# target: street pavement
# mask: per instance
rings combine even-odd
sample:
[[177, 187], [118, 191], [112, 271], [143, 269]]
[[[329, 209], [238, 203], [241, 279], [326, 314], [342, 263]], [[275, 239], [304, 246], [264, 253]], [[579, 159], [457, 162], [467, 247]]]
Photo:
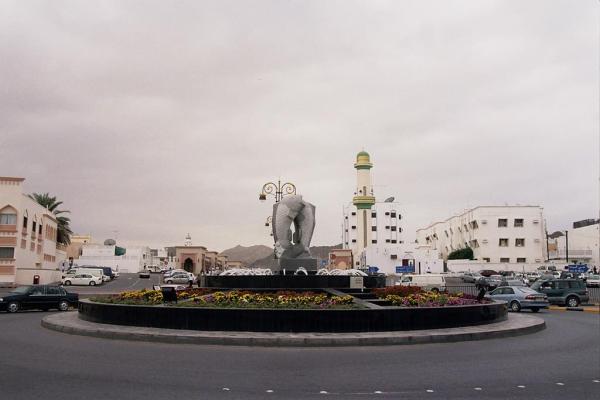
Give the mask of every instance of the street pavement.
[[535, 315], [546, 319], [547, 329], [537, 333], [516, 337], [469, 342], [388, 347], [310, 348], [257, 348], [132, 342], [68, 335], [44, 329], [39, 322], [49, 312], [26, 312], [15, 314], [0, 314], [0, 398], [14, 400], [38, 398], [51, 399], [166, 399], [173, 398], [196, 399], [360, 399], [369, 398], [416, 399], [597, 399], [600, 392], [600, 317], [593, 313], [543, 311]]

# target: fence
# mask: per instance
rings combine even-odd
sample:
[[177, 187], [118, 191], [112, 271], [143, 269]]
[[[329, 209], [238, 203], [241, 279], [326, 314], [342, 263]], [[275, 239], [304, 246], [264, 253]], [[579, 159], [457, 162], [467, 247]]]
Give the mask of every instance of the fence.
[[[461, 292], [466, 294], [477, 295], [478, 291], [475, 285], [447, 285], [447, 291], [450, 293], [456, 293]], [[600, 304], [600, 288], [594, 287], [588, 287], [587, 290], [589, 294], [589, 303], [594, 304]]]

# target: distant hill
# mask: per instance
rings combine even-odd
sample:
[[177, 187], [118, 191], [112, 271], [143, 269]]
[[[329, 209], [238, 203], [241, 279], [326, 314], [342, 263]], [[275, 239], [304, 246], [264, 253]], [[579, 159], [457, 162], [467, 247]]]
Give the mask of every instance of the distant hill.
[[[318, 265], [321, 266], [321, 260], [327, 260], [330, 250], [342, 248], [341, 244], [337, 245], [331, 246], [318, 246], [310, 247], [311, 254], [318, 258]], [[253, 267], [268, 268], [274, 268], [278, 267], [278, 260], [274, 258], [273, 250], [269, 248], [270, 252], [266, 257], [261, 259], [257, 260], [251, 264], [249, 264]]]
[[228, 256], [228, 259], [234, 261], [243, 261], [246, 265], [250, 265], [257, 261], [266, 257], [273, 254], [273, 249], [269, 247], [262, 245], [256, 245], [247, 247], [239, 245], [232, 248], [225, 250], [219, 254], [223, 255]]

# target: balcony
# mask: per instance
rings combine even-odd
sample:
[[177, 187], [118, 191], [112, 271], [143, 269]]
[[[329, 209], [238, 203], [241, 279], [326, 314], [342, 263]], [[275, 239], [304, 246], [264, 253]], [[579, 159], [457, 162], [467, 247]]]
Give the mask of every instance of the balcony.
[[17, 226], [15, 225], [7, 225], [4, 224], [0, 225], [0, 232], [11, 233], [17, 233]]

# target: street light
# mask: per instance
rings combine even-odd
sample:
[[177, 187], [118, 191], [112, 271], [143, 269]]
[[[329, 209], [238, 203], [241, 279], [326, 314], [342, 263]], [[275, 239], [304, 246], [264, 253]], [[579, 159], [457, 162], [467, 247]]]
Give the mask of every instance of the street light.
[[288, 182], [281, 184], [281, 180], [278, 180], [276, 185], [274, 182], [269, 182], [263, 185], [261, 193], [259, 195], [259, 200], [264, 202], [267, 198], [267, 195], [271, 195], [275, 197], [275, 201], [276, 203], [280, 202], [285, 195], [289, 195], [296, 194], [296, 186], [292, 183]]

